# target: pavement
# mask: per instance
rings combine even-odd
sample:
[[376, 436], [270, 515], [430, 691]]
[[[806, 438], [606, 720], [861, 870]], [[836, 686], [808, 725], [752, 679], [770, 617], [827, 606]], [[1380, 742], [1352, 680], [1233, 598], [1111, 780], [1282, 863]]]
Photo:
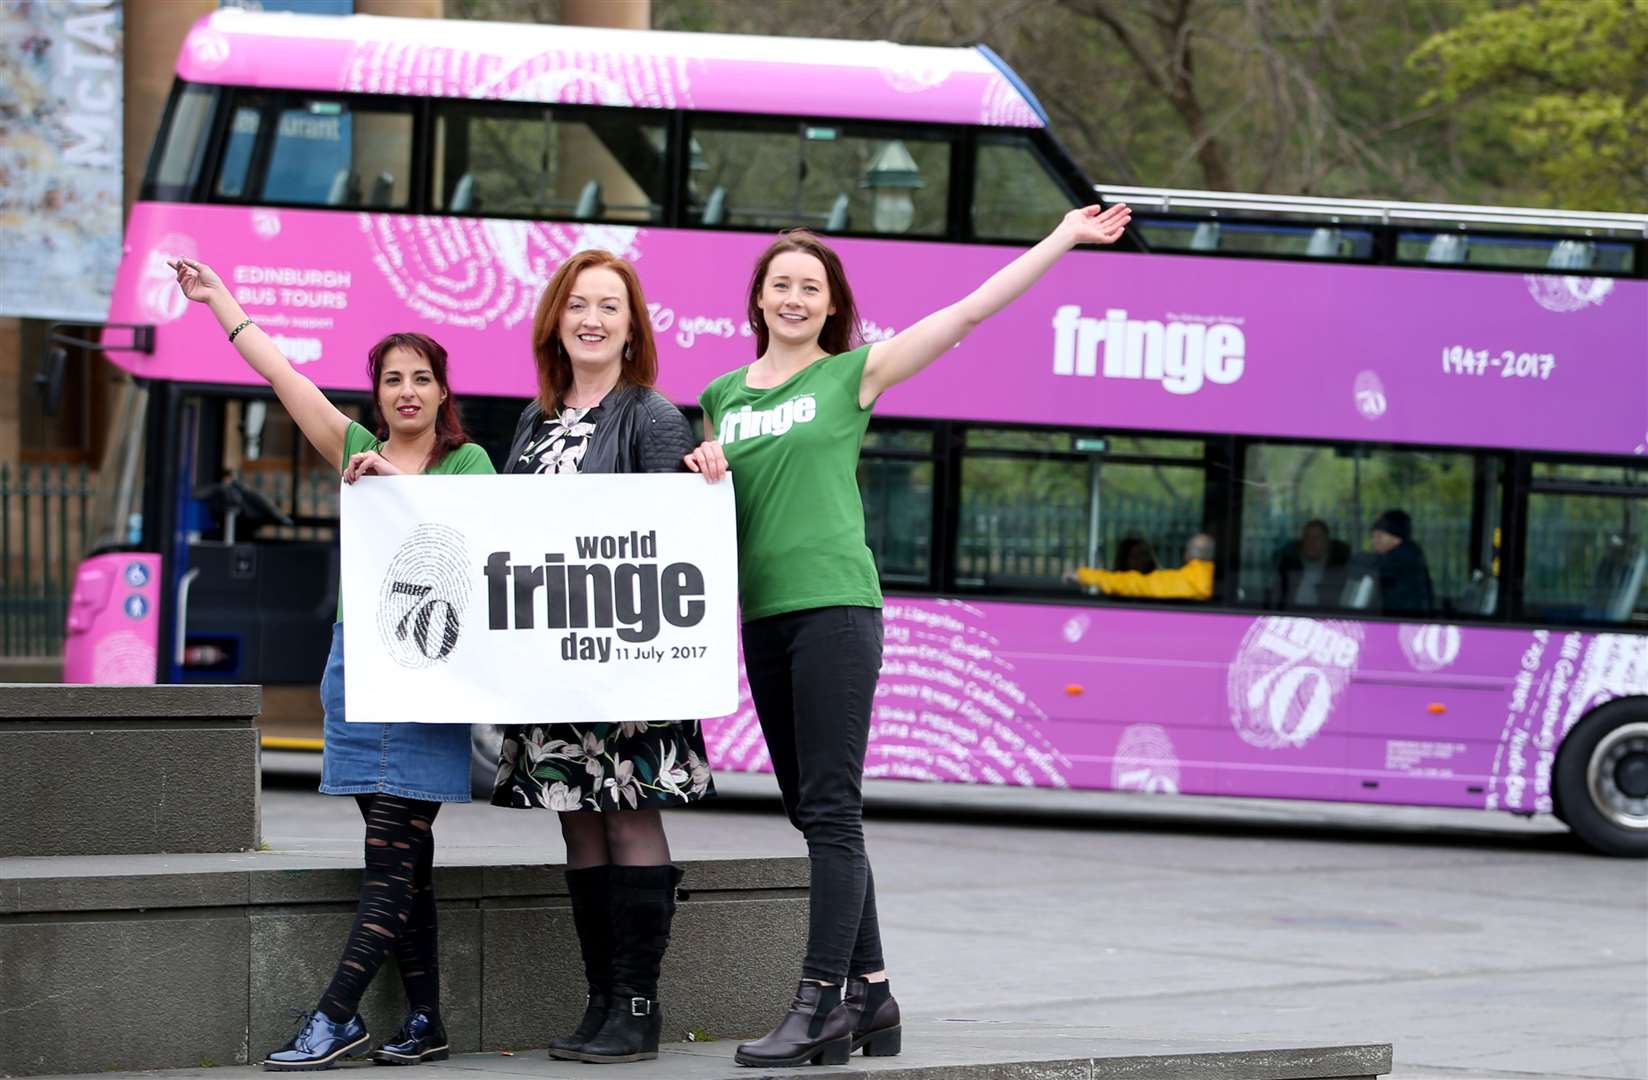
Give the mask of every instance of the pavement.
[[[875, 1077], [884, 1080], [1132, 1080], [1256, 1080], [1275, 1077], [1315, 1078], [1372, 1075], [1388, 1070], [1389, 1056], [1387, 1047], [1262, 1048], [1247, 1044], [1100, 1036], [1086, 1027], [1059, 1025], [1001, 1025], [957, 1020], [907, 1023], [905, 1052], [896, 1057], [868, 1058], [856, 1054], [847, 1065], [815, 1070], [747, 1068], [733, 1063], [734, 1044], [721, 1042], [664, 1044], [656, 1061], [598, 1066], [549, 1059], [542, 1050], [469, 1054], [418, 1066], [417, 1080], [529, 1077], [539, 1080], [641, 1080], [761, 1080], [764, 1076], [797, 1080]], [[148, 1072], [94, 1074], [100, 1080], [246, 1080], [271, 1076], [256, 1065]], [[375, 1068], [368, 1060], [351, 1060], [339, 1067], [338, 1072]]]
[[[1092, 1059], [1154, 1048], [1322, 1047], [1391, 1042], [1398, 1080], [1543, 1077], [1648, 1080], [1648, 865], [1589, 855], [1554, 821], [1458, 811], [887, 783], [867, 785], [867, 830], [894, 987], [909, 1026], [904, 1056], [878, 1062], [854, 1058], [853, 1070], [897, 1068], [922, 1079], [972, 1076], [958, 1062], [1007, 1052], [1072, 1062], [1059, 1076], [1109, 1076]], [[802, 854], [805, 848], [778, 811], [768, 777], [723, 775], [720, 800], [667, 816], [674, 854], [679, 859]], [[549, 815], [475, 805], [444, 808], [436, 826], [439, 863], [560, 862], [564, 852]], [[358, 817], [313, 792], [307, 777], [266, 779], [263, 832], [270, 846], [312, 859], [359, 862]], [[729, 1068], [729, 1044], [677, 1044], [656, 1064], [605, 1068], [600, 1075], [748, 1079], [761, 1072]], [[482, 1072], [562, 1077], [541, 1054], [464, 1056], [428, 1075]], [[265, 757], [267, 773], [311, 770], [314, 762]], [[250, 1076], [249, 1069], [218, 1069], [212, 1078]]]

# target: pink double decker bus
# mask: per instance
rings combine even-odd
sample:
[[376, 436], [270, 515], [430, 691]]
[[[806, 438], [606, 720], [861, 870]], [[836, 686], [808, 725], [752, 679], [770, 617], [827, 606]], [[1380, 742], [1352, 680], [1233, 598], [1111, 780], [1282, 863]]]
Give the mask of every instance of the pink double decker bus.
[[[1076, 252], [933, 371], [885, 395], [865, 445], [861, 475], [871, 545], [887, 592], [886, 653], [869, 753], [869, 776], [931, 781], [1427, 805], [1557, 814], [1588, 844], [1614, 855], [1648, 851], [1648, 217], [1100, 189], [1135, 206], [1134, 233], [1116, 250]], [[1095, 190], [1059, 146], [1034, 96], [989, 50], [358, 17], [327, 18], [221, 11], [197, 23], [178, 60], [178, 81], [132, 219], [104, 342], [129, 378], [116, 448], [102, 472], [104, 535], [83, 566], [69, 615], [68, 676], [81, 681], [255, 681], [269, 685], [268, 746], [317, 746], [315, 696], [337, 589], [336, 481], [205, 318], [187, 318], [164, 259], [182, 254], [211, 262], [292, 360], [338, 400], [366, 407], [365, 349], [390, 329], [422, 330], [447, 346], [470, 428], [497, 455], [534, 383], [527, 333], [536, 294], [561, 260], [585, 246], [619, 251], [643, 273], [661, 349], [661, 389], [687, 408], [713, 376], [753, 358], [741, 296], [750, 264], [777, 228], [804, 224], [831, 236], [854, 278], [868, 339], [891, 334], [972, 286]], [[752, 709], [712, 722], [713, 763], [725, 771], [766, 766]]]

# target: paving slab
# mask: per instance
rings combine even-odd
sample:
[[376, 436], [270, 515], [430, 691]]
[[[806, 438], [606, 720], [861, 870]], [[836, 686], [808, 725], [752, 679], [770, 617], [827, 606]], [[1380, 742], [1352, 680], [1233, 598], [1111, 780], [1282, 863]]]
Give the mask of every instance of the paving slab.
[[[849, 1065], [812, 1070], [744, 1068], [733, 1064], [733, 1042], [679, 1043], [663, 1045], [658, 1061], [591, 1068], [588, 1064], [552, 1060], [541, 1050], [470, 1054], [418, 1067], [418, 1080], [531, 1077], [535, 1080], [588, 1080], [592, 1075], [619, 1080], [628, 1077], [656, 1080], [760, 1080], [765, 1077], [795, 1080], [870, 1077], [883, 1080], [1316, 1080], [1380, 1076], [1391, 1070], [1391, 1046], [1382, 1044], [1294, 1047], [1233, 1042], [1169, 1040], [1078, 1025], [976, 1023], [969, 1021], [925, 1021], [905, 1024], [905, 1052], [894, 1058], [853, 1057]], [[270, 1075], [253, 1066], [147, 1072], [107, 1072], [94, 1075], [103, 1080], [250, 1080]], [[339, 1071], [373, 1067], [367, 1062], [351, 1062]]]

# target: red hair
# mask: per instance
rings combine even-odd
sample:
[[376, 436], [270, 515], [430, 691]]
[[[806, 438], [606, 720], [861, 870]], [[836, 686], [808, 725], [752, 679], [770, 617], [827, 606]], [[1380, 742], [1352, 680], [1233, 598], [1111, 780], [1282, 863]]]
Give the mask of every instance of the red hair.
[[379, 441], [386, 441], [390, 434], [379, 403], [379, 392], [383, 366], [388, 353], [395, 348], [407, 349], [419, 355], [429, 363], [432, 375], [444, 395], [435, 418], [435, 443], [424, 467], [426, 471], [435, 467], [453, 450], [472, 441], [464, 430], [458, 405], [448, 383], [447, 352], [438, 342], [423, 334], [412, 332], [390, 333], [374, 345], [368, 354], [368, 370], [373, 391], [373, 428]]
[[609, 268], [623, 280], [628, 297], [631, 337], [621, 363], [619, 384], [652, 388], [657, 377], [657, 353], [649, 314], [637, 272], [629, 262], [606, 250], [588, 249], [574, 254], [561, 265], [545, 287], [538, 303], [533, 322], [532, 342], [538, 377], [538, 401], [546, 414], [554, 415], [572, 384], [573, 376], [571, 363], [560, 340], [559, 323], [579, 274], [588, 269]]

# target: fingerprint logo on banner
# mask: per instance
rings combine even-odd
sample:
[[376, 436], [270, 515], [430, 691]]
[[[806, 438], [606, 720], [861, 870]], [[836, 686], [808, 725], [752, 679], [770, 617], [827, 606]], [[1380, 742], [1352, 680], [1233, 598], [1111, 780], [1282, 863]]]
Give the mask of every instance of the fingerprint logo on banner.
[[1305, 746], [1327, 723], [1357, 667], [1363, 638], [1362, 626], [1348, 621], [1274, 617], [1258, 618], [1246, 634], [1228, 673], [1227, 693], [1232, 722], [1242, 739], [1255, 747], [1274, 749]]
[[1402, 625], [1398, 630], [1398, 638], [1402, 651], [1416, 671], [1433, 672], [1447, 668], [1458, 658], [1462, 643], [1461, 631], [1457, 626], [1434, 624], [1421, 625]]
[[1180, 789], [1180, 768], [1175, 748], [1167, 731], [1159, 725], [1142, 723], [1129, 726], [1122, 732], [1114, 755], [1111, 784], [1113, 789], [1177, 795]]
[[1615, 287], [1614, 279], [1555, 275], [1524, 275], [1531, 296], [1540, 307], [1556, 313], [1569, 313], [1593, 306], [1600, 306]]
[[417, 526], [394, 554], [381, 585], [376, 619], [380, 639], [389, 656], [399, 665], [414, 670], [427, 668], [448, 658], [459, 642], [470, 587], [465, 573], [470, 560], [465, 536], [445, 525], [425, 524]]

